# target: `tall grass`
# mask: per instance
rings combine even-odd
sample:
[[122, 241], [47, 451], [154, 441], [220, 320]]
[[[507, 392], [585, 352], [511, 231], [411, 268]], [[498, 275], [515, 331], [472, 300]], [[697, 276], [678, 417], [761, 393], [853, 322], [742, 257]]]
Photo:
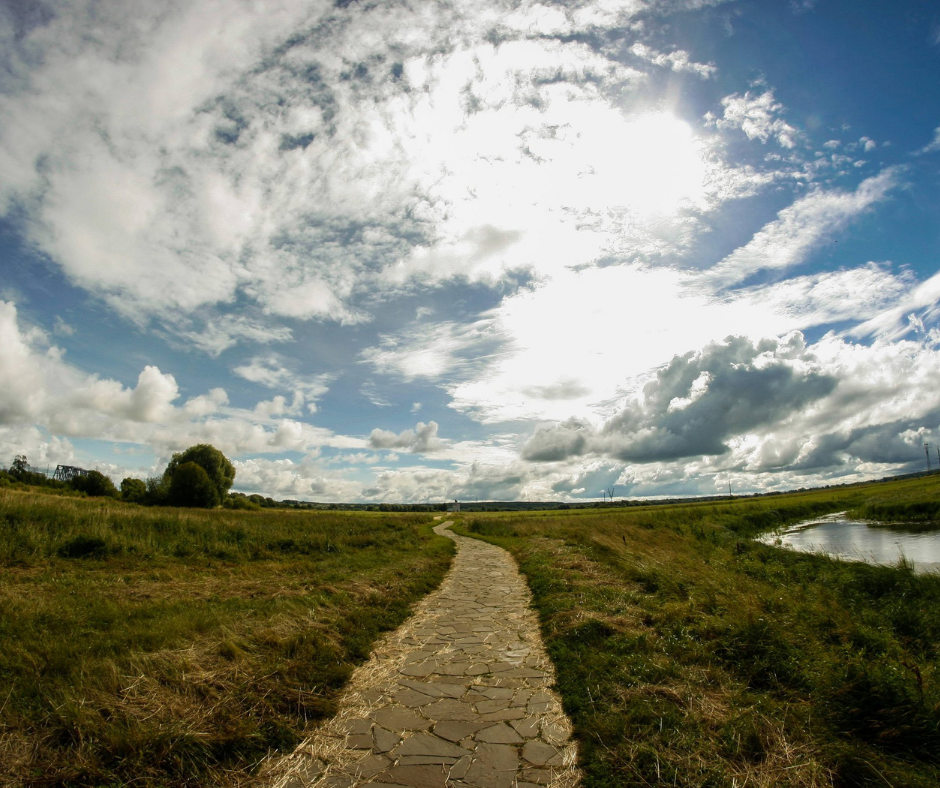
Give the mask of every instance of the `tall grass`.
[[557, 666], [559, 686], [580, 740], [587, 786], [653, 785], [936, 786], [940, 778], [940, 576], [916, 576], [909, 567], [889, 568], [837, 561], [766, 546], [743, 538], [774, 526], [883, 499], [917, 500], [940, 494], [940, 479], [927, 479], [709, 504], [531, 515], [471, 515], [463, 521], [467, 530], [508, 547], [516, 556], [533, 590], [548, 648]]
[[412, 603], [438, 583], [449, 562], [451, 543], [433, 535], [426, 514], [194, 510], [143, 508], [111, 500], [67, 498], [13, 490], [0, 492], [0, 785], [39, 786], [250, 784], [255, 767], [269, 752], [294, 747], [308, 725], [333, 712], [336, 696], [355, 664], [367, 657], [375, 637], [404, 620]]

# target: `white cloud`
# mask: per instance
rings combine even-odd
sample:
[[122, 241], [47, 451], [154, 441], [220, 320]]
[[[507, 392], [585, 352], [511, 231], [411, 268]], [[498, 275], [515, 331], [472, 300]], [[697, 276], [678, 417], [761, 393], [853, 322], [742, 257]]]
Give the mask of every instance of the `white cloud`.
[[53, 470], [57, 464], [75, 464], [75, 448], [67, 438], [51, 436], [35, 426], [29, 425], [14, 425], [0, 424], [0, 466], [9, 467], [16, 455], [25, 455], [31, 466], [44, 472]]
[[602, 418], [622, 389], [639, 386], [645, 374], [692, 348], [736, 334], [758, 339], [844, 320], [859, 321], [876, 315], [915, 285], [907, 275], [895, 276], [887, 268], [871, 264], [857, 269], [808, 276], [716, 295], [708, 274], [638, 266], [592, 269], [560, 275], [536, 290], [511, 296], [484, 317], [489, 332], [503, 338], [502, 351], [474, 367], [463, 379], [450, 379], [447, 386], [453, 407], [486, 423], [531, 419]]
[[523, 451], [524, 458], [538, 461], [553, 461], [590, 453], [610, 455], [625, 462], [653, 462], [705, 455], [720, 455], [730, 452], [729, 439], [759, 429], [766, 430], [831, 394], [838, 382], [820, 369], [799, 334], [790, 335], [785, 341], [765, 340], [756, 343], [739, 337], [709, 345], [698, 352], [675, 357], [644, 386], [642, 393], [631, 399], [597, 431], [591, 423], [574, 419], [554, 427], [539, 429]]
[[919, 154], [925, 154], [940, 151], [940, 126], [934, 130], [934, 136], [933, 140], [917, 152]]
[[654, 65], [665, 67], [677, 72], [690, 72], [707, 79], [712, 77], [717, 73], [717, 69], [714, 65], [697, 63], [690, 60], [688, 52], [681, 50], [677, 50], [667, 53], [660, 52], [642, 43], [638, 42], [631, 46], [630, 51], [633, 55]]
[[[711, 0], [503, 4], [502, 0], [363, 4], [274, 0], [263, 7], [230, 0], [168, 2], [61, 0], [52, 20], [15, 35], [0, 21], [0, 211], [69, 278], [131, 320], [216, 357], [224, 353], [234, 374], [269, 390], [255, 405], [236, 409], [220, 387], [184, 401], [175, 377], [146, 363], [132, 384], [97, 377], [71, 365], [40, 331], [18, 325], [12, 304], [0, 305], [0, 447], [23, 445], [38, 457], [73, 456], [69, 436], [146, 444], [160, 457], [201, 440], [238, 456], [242, 489], [326, 499], [415, 500], [437, 497], [559, 497], [630, 477], [637, 490], [690, 483], [690, 473], [749, 475], [790, 463], [796, 472], [820, 474], [820, 458], [858, 470], [902, 455], [916, 418], [932, 416], [905, 401], [904, 358], [915, 355], [932, 371], [938, 286], [878, 263], [795, 277], [789, 274], [902, 181], [891, 169], [850, 190], [814, 186], [709, 271], [694, 242], [721, 226], [720, 209], [769, 186], [819, 182], [864, 164], [850, 157], [877, 149], [870, 137], [813, 147], [764, 85], [723, 98], [721, 116], [696, 126], [649, 99], [653, 82], [659, 69], [711, 79], [717, 69], [667, 45], [631, 44], [634, 68], [623, 65], [623, 41], [646, 40], [653, 15], [709, 5]], [[466, 324], [441, 307], [407, 305], [415, 322], [397, 329], [394, 308], [382, 315], [383, 335], [359, 357], [378, 374], [445, 387], [454, 409], [503, 431], [477, 440], [442, 440], [434, 420], [399, 433], [376, 428], [367, 439], [341, 435], [305, 421], [333, 379], [299, 372], [288, 352], [229, 352], [236, 344], [267, 345], [295, 341], [300, 319], [362, 324], [396, 296], [467, 282], [489, 284], [503, 300]], [[751, 426], [716, 419], [701, 446], [664, 434], [704, 409], [733, 375], [716, 360], [729, 334], [753, 348], [801, 329], [861, 321], [857, 335], [882, 337], [867, 352], [833, 337], [790, 360], [759, 354], [743, 363], [754, 381], [776, 370], [800, 413], [761, 420], [761, 402], [744, 399]], [[676, 358], [698, 373], [621, 434], [649, 449], [641, 469], [624, 469], [627, 448], [602, 430]], [[551, 469], [520, 460], [519, 420], [546, 421], [544, 456], [558, 456]], [[392, 398], [380, 380], [366, 380], [359, 393], [379, 408], [423, 398], [418, 392]], [[433, 455], [454, 468], [397, 467], [392, 449]], [[722, 449], [678, 466], [661, 452]], [[758, 151], [751, 166], [728, 161], [730, 149]], [[307, 456], [304, 462], [244, 457], [289, 451]], [[741, 287], [758, 271], [783, 281]], [[872, 401], [850, 377], [877, 381]], [[884, 341], [917, 335], [895, 355]], [[810, 385], [832, 377], [837, 388], [821, 395]], [[69, 326], [57, 321], [53, 335], [69, 336]], [[350, 451], [317, 457], [323, 446]], [[876, 364], [895, 370], [881, 381]], [[474, 309], [472, 296], [454, 315]], [[352, 472], [367, 465], [374, 478]]]
[[380, 374], [395, 375], [409, 382], [423, 377], [434, 380], [444, 378], [461, 379], [499, 352], [505, 340], [493, 320], [485, 316], [471, 323], [444, 322], [429, 326], [422, 325], [396, 335], [381, 336], [379, 346], [367, 349], [360, 354], [363, 362], [371, 364]]
[[337, 471], [326, 468], [315, 460], [309, 458], [299, 463], [286, 459], [251, 458], [232, 462], [236, 469], [236, 481], [233, 489], [248, 493], [259, 493], [270, 497], [322, 501], [350, 501], [361, 497], [361, 483], [345, 478]]
[[440, 501], [457, 499], [465, 501], [480, 500], [520, 500], [542, 474], [527, 463], [517, 461], [506, 465], [493, 465], [472, 463], [454, 470], [418, 467], [408, 467], [379, 473], [371, 486], [363, 489], [363, 495], [368, 499], [410, 502]]
[[54, 324], [53, 331], [56, 335], [65, 336], [72, 336], [75, 332], [75, 328], [64, 321], [61, 317], [57, 315]]
[[864, 180], [854, 192], [814, 190], [780, 212], [777, 219], [764, 227], [746, 244], [735, 251], [711, 269], [710, 276], [718, 283], [725, 285], [736, 283], [761, 270], [789, 268], [804, 262], [810, 253], [833, 234], [843, 229], [854, 219], [887, 196], [888, 192], [898, 184], [898, 171], [888, 168], [878, 175]]
[[785, 108], [775, 99], [773, 90], [768, 89], [759, 94], [748, 91], [743, 96], [737, 93], [723, 98], [721, 102], [724, 109], [722, 118], [715, 120], [715, 124], [720, 128], [739, 128], [751, 139], [757, 139], [764, 143], [773, 139], [784, 148], [794, 148], [801, 134], [779, 116]]
[[725, 490], [730, 480], [736, 489], [781, 489], [884, 475], [922, 462], [922, 443], [940, 440], [940, 396], [934, 383], [940, 371], [940, 355], [934, 343], [878, 341], [869, 346], [850, 343], [831, 334], [809, 347], [797, 333], [785, 339], [745, 340], [733, 339], [676, 357], [653, 377], [642, 391], [623, 400], [622, 408], [603, 423], [574, 419], [543, 426], [532, 435], [522, 454], [548, 468], [556, 491], [566, 494], [601, 471], [610, 479], [611, 470], [629, 495], [707, 494]]
[[[261, 404], [257, 412], [229, 407], [226, 392], [218, 388], [181, 402], [176, 379], [153, 366], [145, 366], [134, 387], [86, 373], [64, 361], [62, 350], [46, 344], [41, 332], [20, 330], [15, 305], [0, 301], [0, 427], [7, 429], [30, 429], [38, 427], [57, 437], [88, 438], [147, 445], [160, 457], [199, 442], [212, 443], [228, 454], [298, 451], [307, 453], [321, 447], [364, 448], [364, 440], [336, 435], [331, 431], [296, 419], [284, 418], [290, 408], [283, 399]], [[316, 390], [317, 383], [311, 383], [307, 393]]]
[[369, 444], [374, 449], [400, 449], [415, 453], [426, 453], [435, 451], [443, 447], [443, 442], [438, 436], [439, 425], [433, 420], [427, 423], [418, 422], [414, 430], [408, 429], [397, 434], [393, 432], [376, 428], [370, 433]]
[[[360, 303], [376, 289], [393, 292], [413, 281], [463, 277], [490, 282], [519, 267], [549, 272], [608, 254], [661, 253], [691, 226], [681, 212], [705, 212], [753, 187], [754, 178], [720, 162], [687, 125], [665, 114], [626, 114], [616, 106], [645, 76], [576, 41], [527, 37], [536, 28], [569, 33], [588, 24], [620, 24], [650, 4], [594, 3], [568, 9], [531, 3], [510, 11], [499, 2], [336, 9], [332, 3], [271, 2], [262, 9], [223, 0], [168, 5], [74, 0], [4, 53], [9, 77], [0, 83], [0, 209], [25, 209], [28, 237], [75, 281], [138, 323], [157, 317], [172, 331], [214, 356], [238, 342], [282, 342], [292, 336], [278, 321], [299, 318], [354, 323], [370, 318]], [[664, 54], [640, 47], [640, 59], [707, 76], [711, 67], [692, 62], [682, 50]], [[518, 36], [494, 46], [484, 36], [495, 27]], [[248, 303], [264, 320], [233, 317], [229, 312]], [[184, 318], [217, 310], [201, 330]], [[446, 30], [449, 48], [436, 44]]]
[[[292, 415], [299, 413], [301, 406], [306, 402], [311, 413], [316, 411], [315, 401], [327, 393], [331, 376], [325, 374], [309, 376], [300, 375], [289, 369], [276, 355], [254, 356], [244, 364], [235, 367], [232, 371], [238, 376], [271, 389], [289, 392], [293, 395]], [[275, 399], [283, 403], [283, 396]]]
[[268, 325], [261, 321], [246, 316], [229, 314], [215, 318], [211, 318], [198, 328], [184, 326], [188, 321], [182, 321], [176, 330], [179, 335], [194, 346], [214, 357], [218, 357], [224, 351], [234, 346], [240, 341], [246, 341], [261, 344], [282, 343], [290, 341], [294, 336], [290, 328], [284, 326]]
[[884, 307], [882, 311], [850, 331], [850, 335], [857, 337], [877, 336], [886, 339], [898, 339], [906, 334], [919, 323], [922, 329], [923, 324], [918, 317], [916, 321], [908, 320], [919, 310], [926, 310], [928, 318], [935, 318], [940, 312], [938, 305], [940, 301], [940, 272], [923, 282], [916, 285]]

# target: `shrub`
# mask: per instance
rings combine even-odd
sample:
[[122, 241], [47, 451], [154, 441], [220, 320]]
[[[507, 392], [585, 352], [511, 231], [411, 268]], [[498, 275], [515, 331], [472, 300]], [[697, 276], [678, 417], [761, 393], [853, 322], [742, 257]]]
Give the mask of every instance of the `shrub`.
[[261, 506], [243, 494], [236, 493], [229, 496], [224, 500], [223, 505], [226, 509], [243, 510], [260, 510]]
[[89, 471], [87, 474], [74, 477], [69, 483], [72, 488], [93, 497], [99, 497], [103, 496], [114, 497], [118, 497], [118, 491], [110, 478], [106, 476], [98, 471]]
[[208, 444], [197, 444], [180, 453], [174, 454], [170, 461], [164, 474], [164, 479], [172, 484], [172, 480], [179, 468], [183, 465], [189, 463], [194, 463], [203, 469], [216, 491], [217, 503], [224, 499], [232, 485], [235, 477], [235, 469], [221, 451]]
[[147, 495], [147, 486], [145, 482], [135, 478], [127, 477], [121, 481], [121, 497], [126, 501], [137, 503], [143, 502]]
[[170, 480], [168, 492], [168, 498], [170, 505], [198, 508], [212, 508], [219, 504], [220, 498], [217, 488], [202, 466], [194, 462], [186, 462], [176, 467]]
[[146, 480], [146, 491], [143, 503], [156, 506], [160, 505], [164, 505], [168, 503], [168, 491], [169, 485], [168, 480], [164, 477], [151, 477]]

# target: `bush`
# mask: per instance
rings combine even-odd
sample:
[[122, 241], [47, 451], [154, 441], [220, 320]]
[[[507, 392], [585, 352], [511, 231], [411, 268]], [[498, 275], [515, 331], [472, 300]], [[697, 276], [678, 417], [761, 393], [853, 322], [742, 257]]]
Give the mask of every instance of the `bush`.
[[245, 494], [235, 493], [226, 498], [223, 503], [223, 506], [228, 509], [241, 510], [260, 510], [261, 506], [255, 502], [249, 499]]
[[224, 500], [234, 481], [236, 470], [221, 451], [208, 444], [199, 444], [191, 447], [183, 452], [174, 454], [170, 461], [164, 474], [164, 479], [172, 485], [172, 481], [179, 468], [185, 464], [192, 463], [201, 467], [216, 490], [216, 503]]
[[137, 478], [126, 477], [121, 483], [121, 496], [125, 501], [137, 503], [141, 503], [145, 500], [148, 490], [145, 482]]
[[119, 494], [117, 489], [110, 478], [97, 471], [89, 471], [87, 474], [74, 477], [69, 483], [72, 488], [93, 497], [100, 497], [104, 496], [117, 498]]
[[50, 487], [56, 489], [70, 489], [68, 484], [49, 478], [43, 473], [30, 470], [26, 455], [17, 455], [8, 471], [0, 471], [0, 486], [10, 486], [18, 483], [24, 485]]
[[146, 480], [146, 491], [143, 503], [156, 506], [168, 504], [168, 492], [169, 484], [167, 479], [163, 477], [151, 477]]
[[176, 467], [170, 480], [168, 492], [168, 499], [171, 505], [198, 508], [211, 508], [216, 506], [221, 502], [216, 486], [202, 467], [194, 462], [186, 462]]

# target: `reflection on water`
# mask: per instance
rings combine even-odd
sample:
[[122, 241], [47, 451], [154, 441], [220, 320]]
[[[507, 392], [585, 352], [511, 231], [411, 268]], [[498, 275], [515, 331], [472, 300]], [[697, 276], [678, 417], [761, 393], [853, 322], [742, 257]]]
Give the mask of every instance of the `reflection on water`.
[[760, 540], [767, 544], [784, 546], [803, 552], [822, 553], [848, 560], [864, 561], [869, 563], [896, 566], [902, 557], [911, 563], [917, 573], [940, 572], [940, 531], [924, 533], [914, 533], [873, 526], [866, 522], [845, 520], [845, 511], [793, 525], [779, 532], [764, 535]]

